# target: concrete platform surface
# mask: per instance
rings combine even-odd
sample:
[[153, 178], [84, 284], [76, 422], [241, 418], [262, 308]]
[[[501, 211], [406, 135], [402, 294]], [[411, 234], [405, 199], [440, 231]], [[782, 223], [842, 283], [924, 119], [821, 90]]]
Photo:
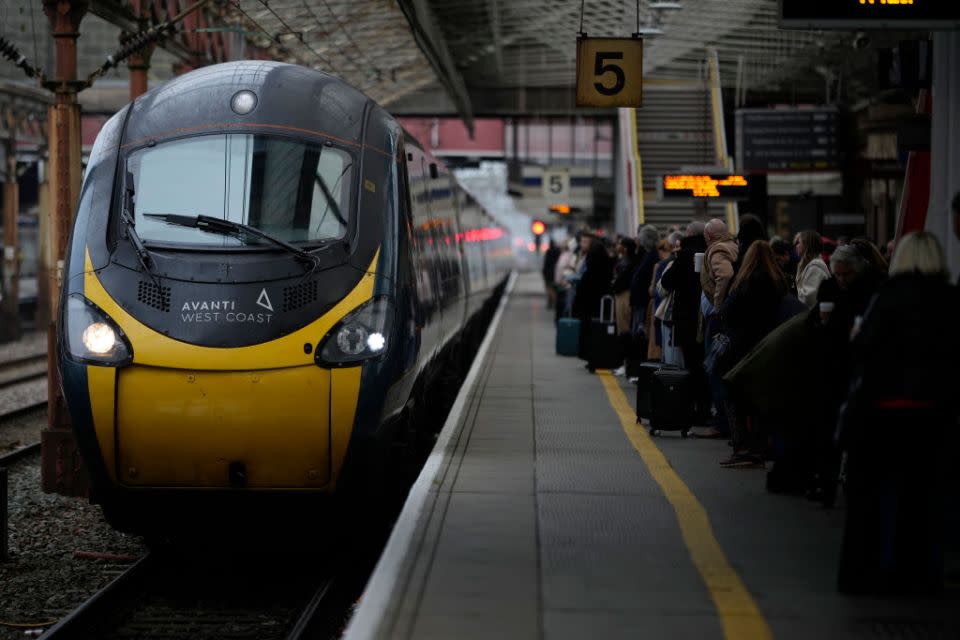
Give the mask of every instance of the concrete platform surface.
[[538, 274], [523, 274], [505, 301], [437, 445], [413, 491], [345, 638], [557, 638], [797, 638], [960, 638], [960, 594], [953, 592], [937, 599], [855, 598], [838, 595], [834, 586], [843, 522], [842, 508], [826, 511], [804, 499], [767, 494], [762, 470], [722, 470], [717, 462], [730, 451], [724, 442], [667, 435], [651, 439], [632, 417], [634, 387], [607, 374], [591, 375], [578, 359], [555, 356], [552, 312], [546, 311]]

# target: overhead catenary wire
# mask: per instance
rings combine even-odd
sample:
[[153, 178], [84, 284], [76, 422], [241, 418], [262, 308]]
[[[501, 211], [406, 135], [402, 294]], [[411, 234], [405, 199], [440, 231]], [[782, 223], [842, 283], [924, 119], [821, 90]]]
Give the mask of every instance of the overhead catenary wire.
[[[303, 47], [310, 51], [314, 56], [334, 72], [338, 71], [330, 59], [325, 57], [304, 39], [302, 32], [293, 30], [289, 25], [269, 4], [267, 0], [258, 0], [260, 4], [272, 14], [283, 27], [286, 31], [285, 33], [294, 35]], [[279, 36], [283, 34], [272, 35], [243, 10], [239, 0], [237, 0], [236, 7], [245, 15], [250, 19], [266, 34], [271, 37], [274, 41], [279, 42]]]
[[212, 0], [200, 0], [191, 6], [185, 9], [175, 16], [161, 23], [153, 25], [147, 29], [131, 36], [116, 50], [106, 58], [103, 64], [88, 75], [87, 82], [88, 86], [92, 85], [95, 80], [131, 56], [147, 48], [152, 44], [160, 41], [174, 32], [177, 24], [183, 20], [189, 15], [209, 4]]
[[[330, 6], [327, 0], [321, 0], [324, 6], [348, 41], [359, 55], [360, 59], [376, 71], [376, 65], [369, 60], [364, 52], [352, 37], [349, 31], [337, 15]], [[321, 28], [323, 24], [319, 16], [315, 13], [306, 0], [301, 0], [304, 7]], [[337, 48], [345, 59], [356, 67], [356, 63], [341, 49]]]

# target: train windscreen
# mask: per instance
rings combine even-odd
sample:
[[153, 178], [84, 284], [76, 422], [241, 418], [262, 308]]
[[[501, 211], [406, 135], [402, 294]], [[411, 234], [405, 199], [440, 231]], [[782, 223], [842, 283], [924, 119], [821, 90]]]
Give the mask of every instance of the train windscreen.
[[299, 140], [256, 134], [218, 134], [192, 137], [141, 148], [131, 153], [127, 160], [125, 189], [132, 192], [133, 211], [137, 232], [144, 242], [174, 245], [241, 246], [252, 241], [195, 228], [164, 223], [157, 214], [215, 217], [252, 226], [286, 242], [307, 245], [343, 238], [346, 233], [351, 213], [353, 186], [353, 156], [346, 150], [329, 145], [309, 144]]

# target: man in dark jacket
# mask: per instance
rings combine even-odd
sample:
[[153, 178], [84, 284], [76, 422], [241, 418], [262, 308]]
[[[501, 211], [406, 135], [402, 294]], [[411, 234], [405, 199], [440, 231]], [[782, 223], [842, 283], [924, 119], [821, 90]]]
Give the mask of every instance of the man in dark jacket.
[[[637, 267], [634, 272], [630, 288], [630, 305], [633, 310], [634, 326], [634, 334], [643, 333], [647, 317], [647, 309], [650, 299], [650, 286], [656, 266], [659, 261], [659, 255], [656, 249], [656, 245], [659, 239], [659, 233], [654, 225], [645, 225], [638, 228], [638, 252]], [[646, 342], [645, 336], [641, 339]]]
[[556, 304], [557, 293], [554, 284], [554, 272], [561, 253], [561, 251], [552, 238], [549, 241], [549, 246], [545, 253], [543, 263], [542, 274], [547, 295], [547, 308], [550, 309]]
[[664, 289], [674, 293], [673, 319], [674, 323], [674, 339], [683, 352], [685, 366], [692, 374], [696, 391], [697, 409], [701, 419], [709, 414], [710, 401], [705, 372], [703, 368], [704, 354], [703, 344], [697, 341], [700, 303], [702, 290], [699, 273], [695, 272], [694, 256], [698, 253], [705, 253], [707, 247], [703, 232], [705, 223], [695, 220], [686, 226], [685, 237], [681, 239], [678, 255], [672, 267], [664, 273], [661, 283]]
[[573, 316], [581, 320], [580, 358], [584, 358], [586, 354], [585, 350], [586, 338], [589, 334], [592, 318], [599, 313], [601, 297], [609, 294], [613, 268], [612, 260], [606, 250], [602, 242], [598, 238], [585, 233], [582, 238], [586, 241], [581, 244], [581, 249], [586, 244], [585, 270], [583, 276], [577, 284], [573, 307]]

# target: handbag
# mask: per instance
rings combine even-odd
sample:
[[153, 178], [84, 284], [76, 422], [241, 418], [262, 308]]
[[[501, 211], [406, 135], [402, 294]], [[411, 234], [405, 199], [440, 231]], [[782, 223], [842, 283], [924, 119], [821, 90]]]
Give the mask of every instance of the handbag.
[[726, 358], [730, 352], [731, 340], [727, 333], [719, 332], [715, 336], [711, 345], [711, 349], [706, 355], [704, 366], [707, 373], [713, 375], [721, 372], [724, 367]]

